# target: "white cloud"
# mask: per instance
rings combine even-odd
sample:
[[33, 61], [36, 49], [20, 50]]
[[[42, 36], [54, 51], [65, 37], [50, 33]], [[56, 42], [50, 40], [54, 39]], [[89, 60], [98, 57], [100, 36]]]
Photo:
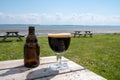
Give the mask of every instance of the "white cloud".
[[76, 25], [74, 24], [87, 25], [120, 25], [120, 16], [109, 16], [99, 15], [87, 13], [88, 14], [73, 14], [65, 15], [60, 13], [52, 14], [48, 14], [44, 13], [40, 14], [36, 13], [22, 14], [10, 14], [0, 13], [0, 24], [12, 24], [10, 23], [15, 24], [13, 23], [18, 24], [72, 24]]

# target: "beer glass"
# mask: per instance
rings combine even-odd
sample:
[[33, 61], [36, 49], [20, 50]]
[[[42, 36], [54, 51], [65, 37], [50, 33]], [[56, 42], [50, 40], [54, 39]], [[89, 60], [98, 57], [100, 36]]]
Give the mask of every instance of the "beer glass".
[[68, 48], [70, 44], [71, 36], [71, 34], [69, 33], [52, 33], [48, 34], [48, 40], [50, 48], [55, 52], [57, 56], [56, 55], [57, 63], [52, 64], [51, 63], [50, 68], [59, 70], [60, 69], [64, 69], [68, 68], [68, 67], [67, 63], [62, 63], [62, 60], [61, 62], [63, 52], [65, 52]]

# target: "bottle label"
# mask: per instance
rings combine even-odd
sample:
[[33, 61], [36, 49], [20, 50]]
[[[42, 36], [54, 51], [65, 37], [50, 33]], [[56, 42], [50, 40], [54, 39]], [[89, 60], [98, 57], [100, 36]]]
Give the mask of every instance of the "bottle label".
[[31, 44], [27, 44], [29, 45], [26, 45], [25, 51], [25, 55], [24, 53], [26, 59], [29, 60], [35, 59], [37, 56], [37, 52], [36, 45]]
[[32, 59], [36, 58], [37, 54], [36, 56], [36, 49], [28, 49], [26, 53], [27, 53], [26, 58], [28, 59]]

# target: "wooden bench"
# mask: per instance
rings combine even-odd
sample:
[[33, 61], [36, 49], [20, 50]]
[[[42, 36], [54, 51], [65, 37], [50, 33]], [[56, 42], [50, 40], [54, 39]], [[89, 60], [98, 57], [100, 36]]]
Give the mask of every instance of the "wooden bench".
[[83, 34], [83, 37], [87, 37], [88, 34], [91, 38], [92, 36], [92, 32], [90, 31], [74, 31], [74, 38], [78, 36], [79, 37], [81, 37]]
[[41, 57], [40, 60], [40, 65], [38, 67], [34, 68], [27, 68], [23, 66], [23, 59], [17, 60], [1, 61], [0, 62], [0, 80], [106, 80], [106, 79], [85, 68], [80, 65], [77, 64], [72, 61], [68, 60], [68, 59], [63, 57], [63, 58], [62, 62], [67, 63], [69, 67], [67, 68], [69, 69], [61, 70], [54, 70], [50, 68], [49, 69], [50, 64], [55, 63], [56, 61], [56, 56], [51, 56], [47, 57]]
[[20, 32], [14, 31], [16, 32], [13, 31], [11, 32], [6, 32], [6, 35], [2, 36], [0, 36], [1, 39], [2, 37], [4, 42], [8, 37], [18, 37], [19, 40], [22, 40], [22, 38], [20, 38], [25, 36], [17, 34]]
[[80, 37], [82, 35], [81, 32], [82, 31], [74, 31], [74, 37], [79, 36]]
[[92, 36], [92, 32], [90, 31], [83, 31], [85, 32], [84, 36], [85, 38], [88, 34], [91, 38]]

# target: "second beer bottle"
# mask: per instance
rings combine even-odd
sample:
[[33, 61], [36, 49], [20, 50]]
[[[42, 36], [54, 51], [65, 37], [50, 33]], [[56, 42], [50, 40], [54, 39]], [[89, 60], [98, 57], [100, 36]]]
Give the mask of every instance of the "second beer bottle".
[[24, 66], [30, 68], [37, 67], [39, 64], [39, 57], [40, 51], [40, 47], [37, 41], [37, 39], [35, 33], [35, 28], [33, 26], [29, 26], [28, 35], [26, 39], [26, 42], [24, 46]]

